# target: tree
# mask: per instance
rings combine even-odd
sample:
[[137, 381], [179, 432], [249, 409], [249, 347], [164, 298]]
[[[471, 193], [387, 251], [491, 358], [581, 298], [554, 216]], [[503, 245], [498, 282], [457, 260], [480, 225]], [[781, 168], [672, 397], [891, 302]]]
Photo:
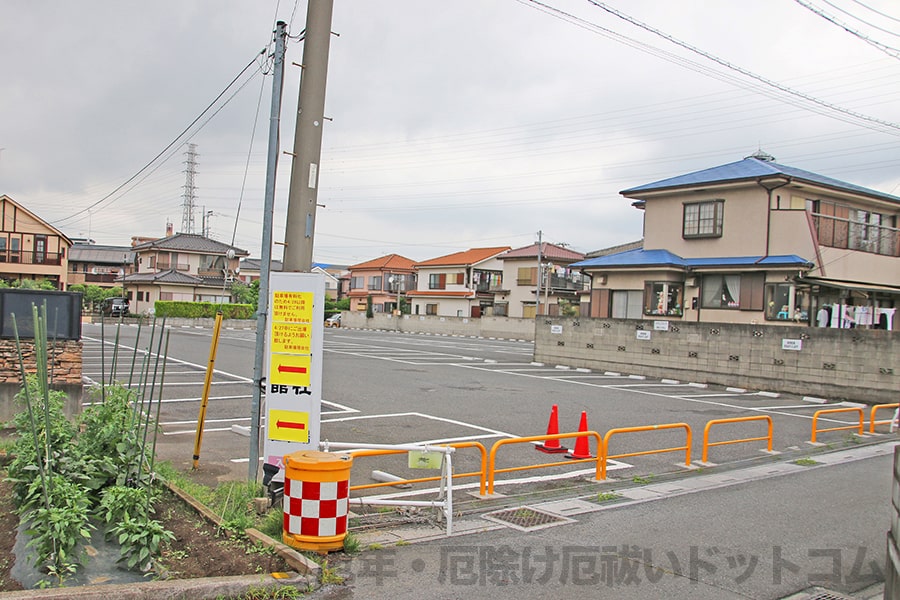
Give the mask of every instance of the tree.
[[374, 317], [373, 304], [373, 299], [371, 295], [368, 295], [366, 301], [366, 316], [368, 320]]
[[231, 290], [232, 296], [236, 303], [243, 304], [250, 304], [255, 312], [258, 308], [259, 290], [259, 279], [252, 281], [249, 285], [241, 281], [237, 280], [232, 283]]

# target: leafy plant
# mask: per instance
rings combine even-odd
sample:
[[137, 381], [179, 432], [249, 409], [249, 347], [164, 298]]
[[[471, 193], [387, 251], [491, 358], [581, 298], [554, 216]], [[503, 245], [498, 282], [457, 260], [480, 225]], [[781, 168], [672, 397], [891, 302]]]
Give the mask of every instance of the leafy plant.
[[121, 547], [119, 561], [124, 563], [130, 570], [138, 567], [145, 571], [151, 557], [157, 554], [162, 543], [166, 540], [174, 540], [174, 534], [166, 530], [160, 522], [146, 517], [133, 518], [127, 515], [123, 520], [115, 525], [110, 531]]

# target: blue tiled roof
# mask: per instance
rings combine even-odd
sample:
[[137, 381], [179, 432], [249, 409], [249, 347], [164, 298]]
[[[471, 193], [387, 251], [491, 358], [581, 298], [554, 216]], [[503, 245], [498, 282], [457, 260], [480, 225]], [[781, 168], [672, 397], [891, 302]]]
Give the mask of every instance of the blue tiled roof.
[[796, 255], [721, 257], [699, 258], [691, 258], [685, 259], [666, 250], [650, 250], [638, 249], [584, 260], [569, 265], [570, 268], [636, 267], [667, 266], [687, 268], [708, 267], [760, 266], [805, 266], [812, 262]]
[[751, 157], [743, 160], [646, 184], [621, 191], [624, 196], [635, 195], [644, 192], [702, 185], [755, 179], [780, 175], [836, 189], [848, 191], [900, 204], [900, 197], [895, 196], [800, 169]]

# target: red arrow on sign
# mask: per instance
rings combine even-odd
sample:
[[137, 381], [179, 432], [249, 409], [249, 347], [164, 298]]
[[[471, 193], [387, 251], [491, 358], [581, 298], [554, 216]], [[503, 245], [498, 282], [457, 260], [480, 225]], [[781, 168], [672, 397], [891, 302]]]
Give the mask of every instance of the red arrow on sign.
[[283, 365], [278, 365], [277, 369], [279, 373], [283, 372], [296, 373], [300, 373], [302, 374], [307, 372], [307, 368], [303, 367], [298, 367]]
[[293, 422], [288, 422], [279, 420], [275, 423], [277, 428], [285, 428], [298, 429], [302, 430], [305, 429], [305, 424], [301, 423]]

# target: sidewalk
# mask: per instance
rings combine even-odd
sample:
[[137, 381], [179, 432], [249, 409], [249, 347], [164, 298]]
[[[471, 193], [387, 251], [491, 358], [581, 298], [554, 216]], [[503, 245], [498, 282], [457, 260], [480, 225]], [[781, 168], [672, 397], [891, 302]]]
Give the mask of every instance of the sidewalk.
[[[810, 600], [881, 599], [886, 535], [890, 522], [892, 453], [897, 441], [888, 442], [814, 455], [815, 464], [797, 464], [788, 460], [639, 486], [624, 481], [613, 502], [597, 495], [525, 505], [486, 515], [471, 515], [455, 518], [451, 538], [435, 525], [407, 526], [358, 535], [365, 551], [346, 565], [351, 596], [377, 600], [515, 597], [519, 599], [610, 597], [637, 600], [651, 598], [713, 600], [736, 598]], [[313, 597], [329, 598], [327, 588]], [[538, 523], [523, 527], [524, 520]]]

